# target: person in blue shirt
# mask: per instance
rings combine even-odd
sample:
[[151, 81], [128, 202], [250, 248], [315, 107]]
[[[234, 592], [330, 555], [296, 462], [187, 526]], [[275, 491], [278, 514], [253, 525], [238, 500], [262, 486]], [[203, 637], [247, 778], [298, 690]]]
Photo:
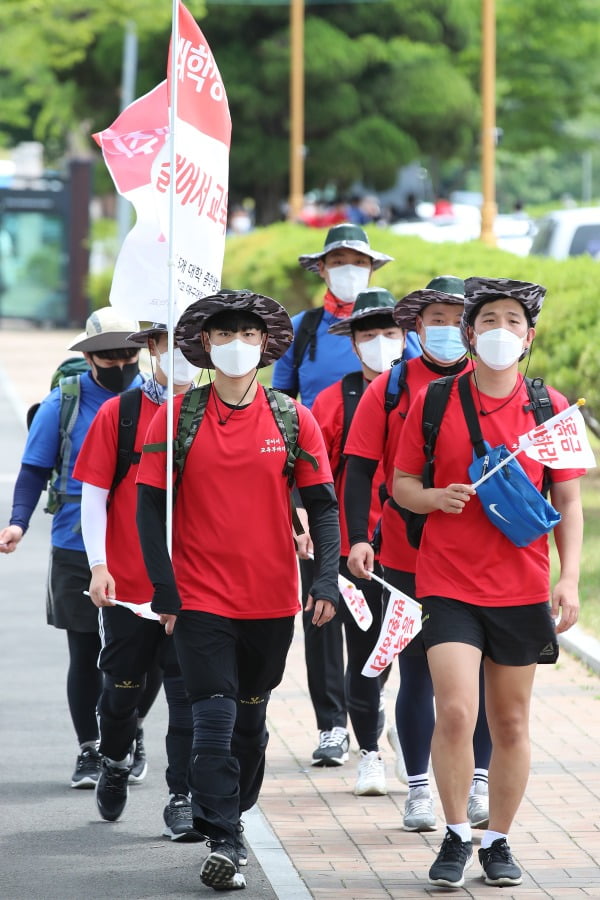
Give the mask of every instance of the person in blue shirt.
[[[13, 553], [27, 530], [32, 515], [49, 480], [55, 502], [51, 533], [51, 551], [47, 591], [47, 623], [66, 631], [69, 655], [67, 695], [70, 712], [80, 749], [71, 783], [72, 788], [93, 788], [98, 779], [101, 759], [97, 751], [98, 731], [96, 704], [101, 691], [101, 673], [96, 665], [101, 646], [98, 630], [98, 610], [84, 594], [90, 583], [90, 573], [81, 532], [80, 507], [82, 484], [71, 477], [77, 455], [96, 412], [105, 401], [130, 387], [137, 387], [145, 381], [138, 368], [139, 345], [128, 340], [128, 335], [138, 330], [138, 323], [124, 319], [111, 307], [104, 307], [88, 316], [85, 332], [77, 337], [68, 350], [82, 351], [90, 370], [78, 376], [72, 428], [68, 428], [71, 446], [61, 437], [61, 389], [58, 385], [42, 401], [31, 423], [14, 490], [10, 525], [0, 530], [0, 553]], [[146, 712], [157, 693], [160, 682], [147, 686]], [[145, 758], [140, 773], [141, 779], [145, 773]], [[63, 473], [62, 456], [68, 460]]]

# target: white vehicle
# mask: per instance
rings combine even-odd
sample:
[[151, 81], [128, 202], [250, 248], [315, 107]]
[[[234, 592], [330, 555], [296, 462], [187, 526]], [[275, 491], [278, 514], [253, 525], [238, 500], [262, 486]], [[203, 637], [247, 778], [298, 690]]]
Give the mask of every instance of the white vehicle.
[[600, 207], [588, 207], [557, 210], [549, 213], [540, 219], [537, 225], [537, 230], [532, 243], [530, 254], [546, 256], [559, 260], [574, 256], [588, 254], [596, 259], [600, 259]]

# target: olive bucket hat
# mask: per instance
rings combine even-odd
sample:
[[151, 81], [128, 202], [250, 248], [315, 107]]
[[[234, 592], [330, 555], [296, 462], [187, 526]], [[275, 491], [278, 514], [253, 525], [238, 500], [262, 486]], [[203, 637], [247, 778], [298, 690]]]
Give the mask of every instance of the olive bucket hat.
[[272, 298], [246, 290], [223, 290], [202, 298], [190, 305], [182, 314], [175, 328], [175, 341], [187, 360], [198, 368], [214, 368], [210, 355], [205, 350], [202, 343], [202, 335], [208, 319], [215, 314], [225, 311], [249, 312], [259, 317], [264, 322], [268, 337], [266, 347], [261, 356], [260, 367], [268, 366], [284, 354], [293, 341], [293, 328], [290, 317], [282, 305]]
[[384, 288], [374, 287], [358, 292], [351, 315], [332, 324], [328, 330], [330, 334], [347, 335], [352, 334], [352, 325], [360, 320], [371, 316], [384, 315], [389, 316], [390, 324], [393, 325], [393, 312], [396, 302], [392, 294]]
[[506, 298], [516, 299], [524, 308], [531, 326], [535, 326], [542, 307], [546, 292], [546, 288], [538, 284], [513, 280], [504, 278], [492, 278], [470, 277], [465, 280], [465, 303], [461, 326], [462, 337], [466, 341], [466, 327], [472, 325], [478, 309], [484, 303]]
[[367, 234], [360, 226], [348, 223], [336, 225], [330, 228], [325, 239], [323, 250], [316, 253], [300, 255], [299, 259], [300, 265], [306, 269], [318, 273], [319, 269], [318, 262], [330, 252], [339, 248], [348, 248], [364, 254], [372, 260], [373, 271], [393, 260], [393, 257], [374, 250], [370, 246]]
[[452, 275], [436, 276], [425, 289], [415, 290], [399, 300], [394, 309], [394, 320], [397, 325], [407, 330], [415, 330], [417, 317], [421, 314], [426, 307], [432, 304], [451, 304], [463, 306], [464, 302], [464, 283], [462, 279]]

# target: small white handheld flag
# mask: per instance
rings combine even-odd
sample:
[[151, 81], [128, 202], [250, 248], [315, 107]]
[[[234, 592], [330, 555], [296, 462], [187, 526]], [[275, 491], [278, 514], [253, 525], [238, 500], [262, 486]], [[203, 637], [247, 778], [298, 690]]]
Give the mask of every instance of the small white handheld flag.
[[372, 574], [375, 579], [382, 582], [390, 592], [390, 596], [384, 621], [378, 638], [374, 648], [361, 673], [364, 677], [376, 677], [381, 673], [421, 630], [421, 609], [420, 604], [407, 595], [387, 584]]
[[584, 400], [579, 401], [536, 427], [526, 434], [519, 437], [519, 448], [531, 458], [551, 468], [592, 468], [596, 466], [595, 458], [587, 437], [585, 421], [579, 409]]

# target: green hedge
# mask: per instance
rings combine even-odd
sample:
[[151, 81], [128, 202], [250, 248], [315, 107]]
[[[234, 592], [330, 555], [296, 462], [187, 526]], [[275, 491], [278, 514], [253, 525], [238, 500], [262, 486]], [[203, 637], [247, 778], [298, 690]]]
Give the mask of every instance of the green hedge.
[[[367, 229], [371, 246], [394, 257], [394, 261], [375, 273], [370, 284], [388, 288], [398, 299], [413, 289], [422, 287], [436, 275], [505, 277], [542, 283], [547, 289], [547, 296], [539, 322], [529, 372], [542, 377], [573, 401], [582, 396], [586, 398], [586, 413], [600, 420], [600, 264], [586, 256], [559, 262], [541, 257], [519, 257], [476, 241], [460, 244], [432, 244], [415, 237], [399, 236], [373, 225]], [[243, 236], [228, 237], [223, 274], [223, 285], [230, 288], [245, 287], [270, 295], [282, 302], [291, 314], [320, 303], [323, 295], [323, 282], [318, 276], [301, 268], [297, 261], [299, 255], [322, 249], [327, 231], [279, 222]]]

